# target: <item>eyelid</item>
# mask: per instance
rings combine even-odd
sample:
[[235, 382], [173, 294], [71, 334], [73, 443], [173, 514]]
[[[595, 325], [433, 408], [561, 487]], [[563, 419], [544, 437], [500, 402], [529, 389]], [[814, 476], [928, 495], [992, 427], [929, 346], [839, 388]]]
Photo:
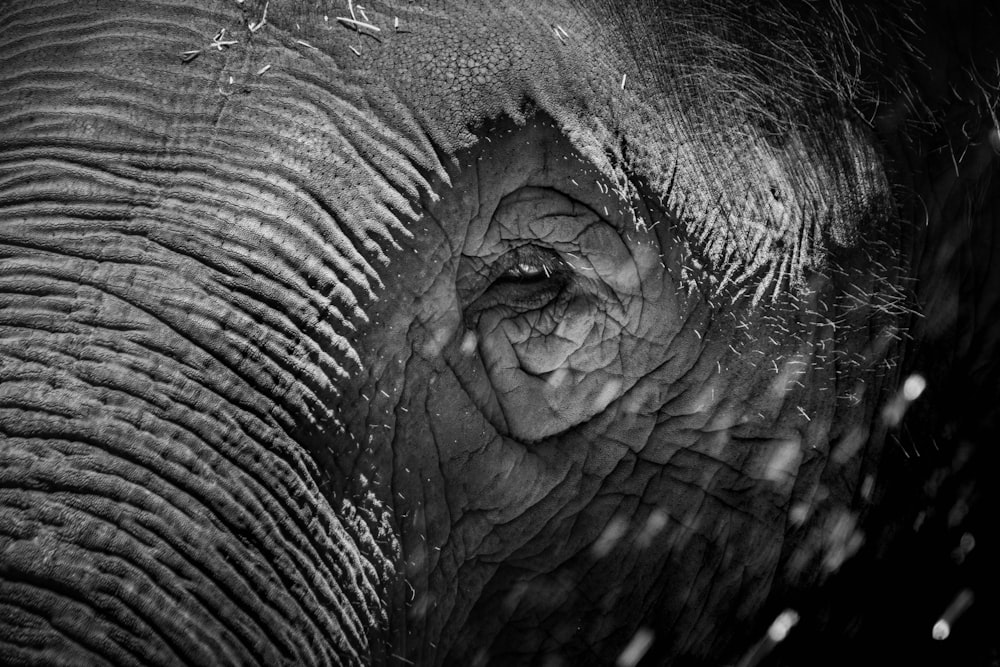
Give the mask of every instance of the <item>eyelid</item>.
[[544, 273], [548, 277], [551, 273], [551, 271], [546, 264], [534, 264], [527, 262], [521, 262], [510, 268], [502, 275], [512, 274], [524, 276]]
[[[458, 288], [461, 304], [471, 304], [485, 294], [506, 273], [504, 280], [510, 281], [520, 277], [542, 281], [542, 276], [512, 271], [519, 265], [547, 267], [552, 274], [547, 277], [589, 292], [598, 289], [600, 283], [618, 276], [618, 268], [609, 266], [614, 260], [629, 261], [626, 235], [621, 227], [622, 217], [609, 210], [610, 216], [606, 216], [594, 209], [611, 203], [606, 191], [580, 192], [562, 183], [559, 187], [530, 183], [504, 196], [489, 215], [486, 228], [469, 237], [476, 245], [469, 247], [459, 268]], [[582, 180], [575, 186], [582, 190]]]
[[563, 259], [557, 250], [533, 244], [521, 246], [502, 255], [493, 266], [489, 272], [488, 284], [492, 284], [499, 277], [520, 266], [537, 267], [550, 273], [565, 272], [571, 269], [570, 265]]

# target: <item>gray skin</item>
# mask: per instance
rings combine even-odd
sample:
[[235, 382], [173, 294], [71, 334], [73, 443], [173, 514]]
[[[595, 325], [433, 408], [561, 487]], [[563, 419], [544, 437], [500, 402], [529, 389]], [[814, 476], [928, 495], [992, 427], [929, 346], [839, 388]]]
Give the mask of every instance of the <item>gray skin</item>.
[[[977, 223], [996, 215], [990, 174], [996, 167], [996, 76], [959, 56], [949, 84], [915, 75], [941, 48], [919, 30], [931, 14], [860, 14], [765, 4], [576, 2], [366, 3], [350, 25], [347, 5], [276, 0], [72, 4], [9, 0], [0, 7], [0, 658], [4, 664], [420, 664], [611, 663], [637, 635], [656, 638], [649, 660], [688, 664], [738, 659], [790, 592], [822, 580], [859, 548], [861, 516], [885, 486], [878, 473], [883, 442], [909, 404], [898, 391], [916, 358], [986, 324], [996, 278], [995, 245], [979, 243]], [[996, 340], [957, 348], [967, 362], [990, 362], [975, 386], [991, 387]], [[941, 127], [962, 128], [950, 155], [940, 151]], [[989, 267], [973, 286], [959, 278], [969, 266]]]

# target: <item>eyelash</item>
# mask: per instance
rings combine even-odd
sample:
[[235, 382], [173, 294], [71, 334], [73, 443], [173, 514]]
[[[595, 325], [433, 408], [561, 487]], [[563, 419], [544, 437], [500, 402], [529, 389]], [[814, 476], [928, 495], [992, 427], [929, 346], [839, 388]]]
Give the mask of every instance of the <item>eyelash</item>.
[[497, 259], [481, 278], [480, 288], [473, 293], [465, 309], [466, 318], [472, 318], [477, 313], [496, 307], [509, 308], [514, 313], [523, 313], [547, 307], [571, 284], [574, 272], [555, 250], [544, 246], [524, 245], [509, 252]]
[[548, 278], [555, 274], [566, 271], [568, 267], [559, 255], [552, 249], [534, 245], [526, 245], [511, 251], [500, 258], [494, 266], [491, 283], [505, 275], [517, 276], [519, 272], [529, 278], [540, 270]]
[[522, 261], [507, 269], [501, 274], [498, 279], [507, 276], [523, 279], [538, 279], [544, 274], [545, 278], [551, 278], [556, 271], [556, 268], [552, 267], [547, 263], [535, 263], [528, 261]]

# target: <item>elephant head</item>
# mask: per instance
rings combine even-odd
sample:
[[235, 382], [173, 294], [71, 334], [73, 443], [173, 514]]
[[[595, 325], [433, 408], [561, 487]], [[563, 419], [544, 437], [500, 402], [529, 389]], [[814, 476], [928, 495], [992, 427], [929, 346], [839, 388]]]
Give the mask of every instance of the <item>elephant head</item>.
[[[996, 76], [979, 70], [935, 98], [940, 82], [922, 79], [930, 9], [692, 2], [346, 3], [269, 0], [70, 4], [12, 0], [0, 8], [0, 527], [0, 657], [12, 664], [71, 662], [130, 664], [463, 664], [661, 662], [712, 664], [738, 658], [784, 603], [830, 575], [861, 546], [859, 524], [887, 484], [882, 450], [924, 385], [947, 386], [925, 363], [961, 329], [990, 330], [955, 294], [987, 306], [996, 270], [977, 283], [932, 279], [986, 263], [997, 250], [960, 223], [996, 215], [994, 192]], [[957, 127], [967, 156], [942, 178], [936, 141]], [[962, 357], [986, 363], [975, 387], [995, 387], [995, 339]]]

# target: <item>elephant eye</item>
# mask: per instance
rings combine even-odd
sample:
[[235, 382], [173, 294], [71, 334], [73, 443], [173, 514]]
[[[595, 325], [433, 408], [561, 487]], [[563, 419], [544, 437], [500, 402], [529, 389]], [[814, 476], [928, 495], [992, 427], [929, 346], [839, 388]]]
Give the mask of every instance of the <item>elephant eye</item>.
[[486, 287], [470, 306], [469, 310], [474, 312], [497, 306], [505, 306], [521, 312], [544, 307], [561, 293], [570, 280], [572, 271], [553, 249], [530, 245], [526, 245], [509, 252], [497, 260], [487, 273]]
[[550, 279], [559, 268], [551, 266], [552, 262], [550, 261], [532, 258], [519, 261], [514, 265], [507, 269], [497, 277], [494, 283], [503, 282], [517, 282], [521, 283], [541, 281], [545, 279]]

